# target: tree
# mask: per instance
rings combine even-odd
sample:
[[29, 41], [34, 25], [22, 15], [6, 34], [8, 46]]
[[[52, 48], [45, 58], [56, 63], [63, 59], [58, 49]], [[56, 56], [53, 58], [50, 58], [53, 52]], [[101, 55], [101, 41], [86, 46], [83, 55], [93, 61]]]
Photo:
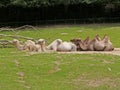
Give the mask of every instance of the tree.
[[23, 7], [27, 6], [27, 3], [23, 0], [11, 0], [10, 6], [11, 5], [18, 6], [22, 6]]
[[92, 4], [97, 4], [95, 3], [104, 4], [110, 4], [108, 3], [115, 4], [120, 4], [120, 0], [0, 0], [0, 7], [6, 7], [10, 5], [16, 6], [27, 7], [44, 7], [49, 6], [60, 5], [64, 5], [66, 7], [72, 4], [72, 5], [77, 4], [81, 4], [79, 3], [83, 4], [81, 3]]
[[10, 4], [10, 0], [0, 0], [0, 7], [5, 7], [9, 5]]
[[25, 0], [29, 8], [30, 7], [40, 7], [49, 6], [50, 4], [49, 0]]

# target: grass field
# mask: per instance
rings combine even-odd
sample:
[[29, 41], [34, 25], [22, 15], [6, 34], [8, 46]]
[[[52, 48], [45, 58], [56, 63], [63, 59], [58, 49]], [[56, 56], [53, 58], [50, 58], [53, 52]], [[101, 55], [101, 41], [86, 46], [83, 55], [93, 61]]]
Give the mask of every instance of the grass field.
[[[45, 53], [33, 54], [16, 50], [16, 48], [0, 48], [0, 90], [120, 90], [120, 56], [111, 55], [97, 54], [67, 54], [49, 53]], [[92, 25], [88, 25], [66, 26], [55, 26], [51, 27], [40, 28], [37, 30], [25, 30], [13, 32], [6, 31], [0, 32], [0, 34], [17, 35], [15, 34], [19, 35], [35, 38], [36, 40], [40, 38], [44, 38], [47, 40], [47, 44], [58, 38], [60, 38], [63, 40], [68, 41], [73, 38], [80, 38], [84, 39], [85, 37], [90, 36], [90, 38], [92, 38], [97, 34], [98, 34], [102, 37], [106, 34], [109, 36], [115, 48], [116, 47], [120, 47], [120, 24], [93, 24]], [[12, 38], [6, 38], [4, 39], [8, 39], [12, 40]]]

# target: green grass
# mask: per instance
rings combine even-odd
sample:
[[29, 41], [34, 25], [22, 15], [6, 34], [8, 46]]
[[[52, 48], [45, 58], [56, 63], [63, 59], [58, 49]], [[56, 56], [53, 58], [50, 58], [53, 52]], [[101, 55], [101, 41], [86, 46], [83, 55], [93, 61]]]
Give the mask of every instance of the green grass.
[[[0, 48], [0, 90], [119, 90], [120, 88], [120, 57], [118, 56], [111, 55], [97, 54], [67, 54], [47, 53], [33, 54], [16, 50], [16, 48]], [[55, 39], [58, 38], [69, 41], [70, 39], [79, 37], [84, 39], [86, 36], [90, 36], [92, 38], [97, 34], [99, 34], [102, 38], [106, 33], [110, 37], [115, 47], [119, 47], [120, 45], [119, 32], [120, 34], [120, 28], [119, 24], [109, 25], [100, 24], [96, 25], [92, 24], [94, 25], [89, 25], [71, 26], [53, 27], [41, 28], [37, 30], [33, 30], [19, 31], [15, 33], [13, 32], [0, 32], [2, 34], [16, 34], [34, 38], [37, 39], [41, 38], [45, 38], [47, 41], [47, 43], [49, 43]], [[68, 33], [63, 35], [61, 33]], [[7, 38], [10, 39], [12, 38]]]

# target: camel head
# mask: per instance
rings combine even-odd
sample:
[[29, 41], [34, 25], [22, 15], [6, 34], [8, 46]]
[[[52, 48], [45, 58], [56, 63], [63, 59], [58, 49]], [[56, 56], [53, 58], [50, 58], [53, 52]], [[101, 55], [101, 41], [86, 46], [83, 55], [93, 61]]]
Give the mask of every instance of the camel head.
[[81, 39], [77, 38], [76, 38], [69, 40], [77, 46], [77, 51], [81, 51], [80, 45]]
[[63, 43], [62, 42], [62, 41], [63, 40], [59, 39], [54, 40], [59, 44]]
[[38, 44], [43, 45], [44, 44], [45, 46], [45, 41], [46, 43], [45, 39], [39, 39], [37, 42]]
[[15, 45], [20, 43], [20, 41], [16, 39], [13, 39], [11, 42], [11, 44]]
[[79, 42], [82, 40], [78, 38], [74, 38], [74, 39], [69, 40], [76, 45], [79, 45]]
[[86, 47], [88, 47], [89, 37], [88, 37], [84, 40], [78, 39], [76, 38], [71, 40], [71, 42], [75, 44], [77, 46], [77, 50], [80, 51], [85, 51], [89, 48]]

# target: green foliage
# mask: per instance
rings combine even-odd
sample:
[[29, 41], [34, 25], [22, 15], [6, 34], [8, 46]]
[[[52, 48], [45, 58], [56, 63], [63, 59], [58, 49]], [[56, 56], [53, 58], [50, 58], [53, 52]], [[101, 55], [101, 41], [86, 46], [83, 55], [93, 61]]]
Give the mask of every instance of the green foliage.
[[50, 4], [49, 0], [32, 0], [30, 1], [26, 1], [28, 5], [28, 7], [36, 7], [49, 6]]
[[23, 0], [11, 0], [11, 4], [17, 6], [23, 6], [23, 7], [27, 6], [27, 3]]
[[0, 0], [0, 7], [5, 7], [9, 5], [11, 1], [9, 0]]
[[77, 4], [84, 3], [88, 4], [99, 3], [104, 3], [102, 4], [109, 3], [120, 3], [120, 0], [0, 0], [0, 7], [5, 6], [7, 6], [12, 5], [26, 7], [24, 6], [29, 7], [39, 7], [46, 6], [57, 5], [61, 4], [64, 5]]

